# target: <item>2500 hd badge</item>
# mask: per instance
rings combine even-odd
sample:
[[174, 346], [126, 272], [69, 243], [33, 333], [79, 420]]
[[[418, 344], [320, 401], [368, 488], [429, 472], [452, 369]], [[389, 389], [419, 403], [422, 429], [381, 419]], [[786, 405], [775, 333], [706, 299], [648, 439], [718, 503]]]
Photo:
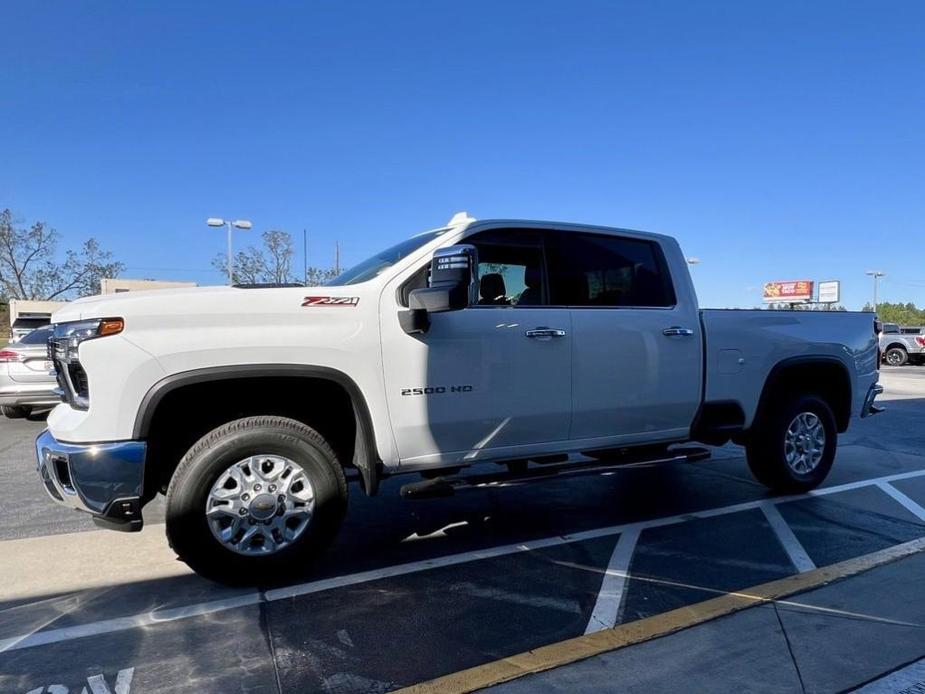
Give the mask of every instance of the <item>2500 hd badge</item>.
[[434, 394], [457, 393], [465, 393], [473, 391], [473, 385], [457, 385], [453, 386], [416, 387], [412, 388], [403, 388], [401, 392], [402, 396], [430, 395]]

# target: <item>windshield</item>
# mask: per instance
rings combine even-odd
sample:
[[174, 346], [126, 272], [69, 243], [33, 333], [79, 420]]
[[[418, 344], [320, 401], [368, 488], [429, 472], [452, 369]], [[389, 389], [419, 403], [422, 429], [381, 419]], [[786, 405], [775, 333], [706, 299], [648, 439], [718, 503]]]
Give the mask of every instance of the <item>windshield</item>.
[[409, 254], [448, 231], [444, 228], [420, 234], [415, 236], [378, 253], [347, 270], [328, 282], [325, 286], [342, 286], [356, 284], [371, 280]]

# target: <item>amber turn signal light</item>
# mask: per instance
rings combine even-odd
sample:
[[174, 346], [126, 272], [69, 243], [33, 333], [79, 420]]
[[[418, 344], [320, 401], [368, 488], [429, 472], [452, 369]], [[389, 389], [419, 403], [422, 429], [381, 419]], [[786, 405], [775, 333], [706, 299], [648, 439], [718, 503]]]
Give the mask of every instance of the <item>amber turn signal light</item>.
[[124, 321], [120, 318], [113, 318], [111, 319], [105, 319], [101, 320], [98, 328], [97, 333], [100, 336], [112, 335], [120, 333], [124, 327]]

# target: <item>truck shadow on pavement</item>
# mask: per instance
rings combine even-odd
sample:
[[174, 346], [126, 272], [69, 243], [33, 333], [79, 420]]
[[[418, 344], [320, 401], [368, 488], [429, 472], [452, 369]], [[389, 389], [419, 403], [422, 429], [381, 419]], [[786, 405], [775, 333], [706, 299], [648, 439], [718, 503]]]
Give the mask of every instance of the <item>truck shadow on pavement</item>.
[[[119, 559], [100, 569], [100, 585], [77, 591], [31, 595], [0, 601], [0, 691], [26, 691], [59, 682], [79, 693], [87, 678], [102, 673], [110, 684], [123, 668], [135, 668], [131, 692], [223, 691], [240, 688], [255, 691], [381, 692], [581, 634], [588, 626], [619, 532], [571, 539], [576, 533], [770, 499], [766, 490], [753, 481], [737, 448], [722, 448], [705, 463], [627, 469], [599, 476], [464, 493], [448, 498], [407, 501], [397, 491], [406, 478], [386, 480], [380, 498], [369, 499], [351, 484], [350, 512], [338, 540], [306, 576], [304, 585], [230, 589], [189, 574], [133, 582], [119, 581]], [[632, 620], [793, 573], [795, 569], [758, 509], [710, 518], [694, 517], [670, 526], [642, 530], [618, 619]], [[787, 503], [780, 512], [817, 566], [925, 534], [925, 526], [874, 487]], [[830, 483], [839, 484], [925, 468], [925, 458], [857, 443], [883, 445], [875, 429], [862, 424], [841, 450]], [[925, 505], [925, 478], [904, 481], [902, 491]], [[69, 557], [49, 557], [49, 571], [60, 570], [79, 558], [80, 532]], [[551, 539], [555, 542], [496, 556], [488, 549]], [[392, 568], [411, 563], [422, 564], [412, 571], [394, 574]], [[456, 564], [441, 560], [469, 553], [473, 555]], [[39, 638], [26, 648], [11, 638]], [[914, 405], [906, 400], [901, 411], [913, 415]], [[57, 634], [43, 644], [42, 634]]]

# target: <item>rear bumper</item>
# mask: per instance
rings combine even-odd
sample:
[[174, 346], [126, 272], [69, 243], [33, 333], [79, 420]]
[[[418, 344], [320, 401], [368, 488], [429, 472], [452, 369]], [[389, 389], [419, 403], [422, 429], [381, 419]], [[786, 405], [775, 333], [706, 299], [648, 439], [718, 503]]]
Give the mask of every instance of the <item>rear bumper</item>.
[[97, 524], [114, 529], [136, 532], [142, 528], [141, 502], [143, 486], [146, 443], [139, 441], [128, 441], [93, 444], [72, 444], [59, 442], [46, 429], [36, 440], [37, 470], [47, 492], [53, 500], [63, 506], [90, 513]]
[[60, 403], [61, 399], [56, 390], [57, 386], [55, 383], [25, 384], [13, 384], [6, 382], [0, 388], [0, 405], [9, 406], [17, 406], [24, 405], [53, 407]]
[[884, 408], [875, 404], [875, 400], [877, 396], [883, 393], [884, 388], [880, 384], [874, 383], [869, 387], [860, 415], [863, 418], [883, 412]]

